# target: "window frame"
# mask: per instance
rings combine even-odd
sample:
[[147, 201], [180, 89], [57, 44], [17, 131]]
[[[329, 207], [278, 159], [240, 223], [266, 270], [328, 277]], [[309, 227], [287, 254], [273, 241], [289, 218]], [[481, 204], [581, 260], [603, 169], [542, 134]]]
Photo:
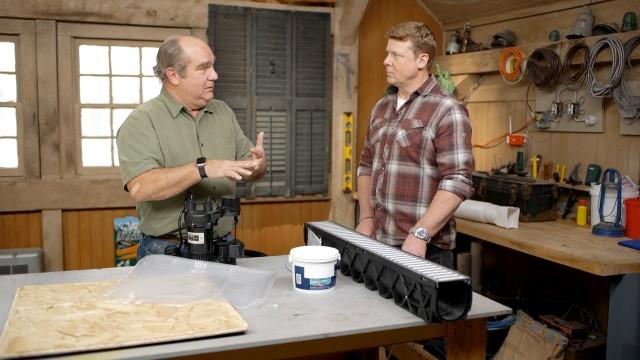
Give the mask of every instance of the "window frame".
[[36, 52], [35, 21], [11, 19], [4, 19], [0, 24], [0, 41], [15, 42], [16, 102], [2, 102], [2, 105], [16, 106], [16, 135], [18, 151], [18, 168], [0, 168], [0, 180], [14, 180], [22, 178], [36, 178], [40, 176], [40, 160], [38, 134], [38, 124], [36, 116], [37, 102]]
[[[97, 44], [109, 46], [136, 46], [159, 45], [168, 37], [172, 35], [192, 35], [191, 29], [183, 28], [107, 25], [68, 23], [58, 23], [58, 57], [60, 122], [61, 132], [61, 165], [63, 178], [72, 178], [78, 176], [99, 176], [120, 177], [119, 166], [87, 167], [82, 166], [80, 112], [79, 83], [80, 79], [79, 68], [79, 46], [86, 44]], [[138, 104], [90, 104], [89, 107], [118, 108], [135, 108]], [[69, 83], [71, 86], [62, 86]]]
[[[115, 165], [111, 166], [92, 166], [90, 167], [82, 165], [82, 140], [84, 139], [81, 132], [81, 108], [104, 109], [134, 109], [140, 104], [117, 104], [112, 102], [105, 104], [82, 104], [79, 100], [80, 79], [79, 66], [79, 49], [81, 45], [116, 46], [141, 47], [159, 47], [162, 43], [157, 41], [123, 40], [112, 40], [96, 39], [74, 38], [74, 60], [75, 82], [74, 86], [77, 91], [74, 95], [74, 100], [78, 100], [75, 107], [74, 115], [77, 128], [76, 144], [75, 145], [78, 156], [77, 162], [77, 170], [79, 175], [87, 175], [110, 174], [115, 172], [119, 174], [119, 166]], [[141, 103], [144, 103], [142, 89], [142, 85], [139, 90]], [[111, 155], [113, 155], [113, 140], [115, 140], [115, 133], [114, 137], [110, 137], [111, 143]], [[110, 78], [122, 76], [120, 75], [113, 76], [112, 72], [102, 76]], [[131, 77], [145, 77], [141, 74], [136, 75], [131, 75]], [[114, 116], [110, 115], [110, 127]], [[95, 137], [98, 138], [107, 138], [105, 137]], [[96, 74], [88, 74], [91, 76]]]

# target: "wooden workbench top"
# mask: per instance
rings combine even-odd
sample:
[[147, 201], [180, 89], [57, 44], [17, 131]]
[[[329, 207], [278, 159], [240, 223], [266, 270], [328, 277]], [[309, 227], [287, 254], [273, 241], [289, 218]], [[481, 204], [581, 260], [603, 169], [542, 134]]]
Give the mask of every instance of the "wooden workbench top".
[[590, 227], [580, 227], [570, 223], [559, 221], [535, 222], [519, 222], [519, 229], [506, 229], [493, 225], [456, 218], [457, 231], [495, 244], [600, 276], [620, 275], [634, 273], [640, 273], [640, 251], [618, 245], [617, 242], [625, 238], [611, 238], [592, 235]]

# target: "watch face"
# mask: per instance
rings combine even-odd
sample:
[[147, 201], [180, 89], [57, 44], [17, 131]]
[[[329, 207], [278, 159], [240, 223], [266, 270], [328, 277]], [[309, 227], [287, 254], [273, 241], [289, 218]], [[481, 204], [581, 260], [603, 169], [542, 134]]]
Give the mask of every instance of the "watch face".
[[428, 239], [429, 236], [428, 231], [424, 228], [416, 228], [414, 232], [414, 235], [418, 238], [423, 240]]

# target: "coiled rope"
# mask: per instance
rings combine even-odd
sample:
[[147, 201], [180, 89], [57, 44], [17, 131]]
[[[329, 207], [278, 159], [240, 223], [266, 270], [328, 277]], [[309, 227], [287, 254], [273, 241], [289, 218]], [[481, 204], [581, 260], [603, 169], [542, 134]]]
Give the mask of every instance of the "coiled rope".
[[[624, 47], [621, 41], [614, 37], [606, 35], [599, 40], [590, 48], [587, 65], [587, 84], [593, 97], [604, 97], [610, 95], [613, 90], [619, 83], [623, 73], [624, 65]], [[597, 80], [594, 75], [595, 69], [596, 59], [598, 55], [607, 45], [610, 48], [612, 56], [611, 65], [611, 71], [607, 83], [603, 83]]]

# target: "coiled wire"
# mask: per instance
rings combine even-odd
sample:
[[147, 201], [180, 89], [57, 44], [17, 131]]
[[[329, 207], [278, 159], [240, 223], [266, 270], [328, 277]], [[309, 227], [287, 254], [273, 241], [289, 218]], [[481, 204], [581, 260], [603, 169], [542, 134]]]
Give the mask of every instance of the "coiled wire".
[[[640, 118], [640, 96], [633, 96], [629, 94], [625, 83], [624, 76], [622, 76], [618, 84], [613, 91], [613, 97], [616, 104], [620, 110], [630, 115], [632, 119], [636, 120]], [[631, 54], [640, 44], [640, 36], [636, 36], [628, 40], [624, 45], [623, 66], [626, 62], [630, 70], [634, 70], [631, 64]], [[623, 73], [624, 75], [624, 68]]]
[[502, 79], [508, 84], [512, 85], [516, 84], [524, 77], [525, 61], [524, 55], [520, 49], [516, 47], [508, 47], [510, 48], [505, 48], [501, 54], [500, 59], [499, 68]]
[[[577, 43], [570, 48], [566, 53], [562, 68], [562, 71], [565, 75], [564, 81], [568, 88], [575, 90], [581, 88], [584, 82], [589, 52], [589, 47], [583, 43]], [[578, 66], [576, 71], [572, 72], [571, 68], [577, 65], [573, 65], [573, 61], [577, 54], [582, 51], [583, 61]]]
[[[624, 68], [624, 47], [621, 41], [614, 37], [607, 35], [598, 40], [590, 49], [587, 65], [587, 84], [593, 97], [604, 97], [610, 95], [615, 87], [618, 85], [622, 76]], [[595, 70], [594, 69], [598, 54], [608, 45], [612, 53], [611, 68], [610, 76], [607, 83], [603, 83], [597, 80], [594, 74]]]
[[527, 60], [526, 67], [526, 78], [537, 87], [544, 88], [548, 88], [554, 86], [560, 77], [560, 75], [562, 68], [562, 62], [558, 54], [554, 51], [548, 48], [538, 48], [532, 52]]

